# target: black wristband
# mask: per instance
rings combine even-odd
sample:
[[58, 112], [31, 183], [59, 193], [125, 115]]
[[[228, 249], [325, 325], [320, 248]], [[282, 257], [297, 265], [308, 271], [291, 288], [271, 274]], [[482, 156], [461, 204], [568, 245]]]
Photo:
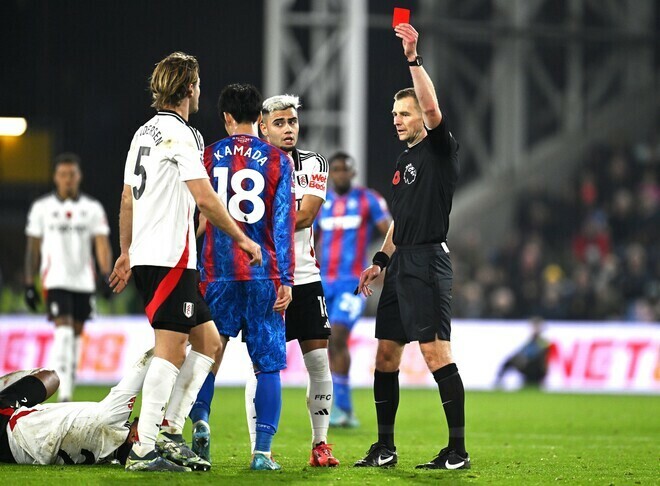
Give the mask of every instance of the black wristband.
[[372, 262], [373, 264], [378, 266], [382, 269], [386, 268], [389, 262], [390, 258], [385, 252], [379, 251], [373, 256]]

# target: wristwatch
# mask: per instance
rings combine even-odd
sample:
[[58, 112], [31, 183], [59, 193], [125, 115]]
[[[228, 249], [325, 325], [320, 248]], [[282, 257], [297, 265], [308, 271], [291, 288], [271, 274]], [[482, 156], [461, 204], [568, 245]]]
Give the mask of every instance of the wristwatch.
[[411, 66], [422, 66], [423, 64], [423, 59], [422, 57], [418, 55], [413, 61], [408, 61], [408, 65]]

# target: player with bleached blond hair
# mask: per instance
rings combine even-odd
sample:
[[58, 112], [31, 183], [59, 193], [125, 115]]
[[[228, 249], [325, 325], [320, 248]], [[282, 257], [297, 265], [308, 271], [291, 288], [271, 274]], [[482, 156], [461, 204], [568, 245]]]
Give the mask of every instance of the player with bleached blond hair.
[[[332, 400], [333, 388], [328, 356], [328, 340], [331, 332], [320, 273], [314, 250], [314, 221], [326, 197], [328, 166], [326, 159], [318, 153], [297, 149], [299, 128], [298, 109], [301, 105], [298, 96], [286, 94], [270, 97], [263, 102], [261, 130], [268, 142], [289, 154], [294, 163], [294, 186], [296, 203], [295, 244], [295, 263], [293, 299], [286, 312], [286, 341], [298, 339], [309, 378], [307, 393], [307, 403], [312, 430], [312, 443], [309, 464], [314, 467], [333, 467], [339, 465], [339, 461], [333, 456], [331, 447], [327, 442], [327, 438]], [[246, 389], [246, 409], [253, 450], [255, 445], [256, 430], [254, 398], [257, 380], [249, 380]]]

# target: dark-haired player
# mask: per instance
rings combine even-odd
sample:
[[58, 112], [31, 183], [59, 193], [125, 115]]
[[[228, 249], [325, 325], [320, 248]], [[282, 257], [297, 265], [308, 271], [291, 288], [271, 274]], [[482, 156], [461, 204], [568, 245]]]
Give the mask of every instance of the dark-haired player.
[[[291, 302], [295, 260], [294, 249], [295, 202], [292, 187], [293, 164], [287, 154], [258, 137], [258, 125], [261, 120], [262, 97], [254, 86], [247, 84], [233, 84], [224, 88], [219, 96], [218, 113], [229, 136], [205, 147], [204, 163], [213, 187], [218, 193], [241, 230], [262, 247], [263, 266], [250, 267], [250, 259], [223, 233], [200, 218], [200, 226], [205, 227], [200, 266], [202, 291], [221, 337], [236, 337], [241, 330], [253, 365], [257, 383], [254, 404], [256, 411], [256, 441], [250, 468], [257, 470], [275, 470], [281, 467], [271, 459], [271, 442], [277, 430], [281, 407], [280, 371], [286, 367], [286, 345], [283, 312]], [[208, 421], [217, 365], [203, 385], [191, 414], [193, 422], [193, 450], [209, 460], [210, 433]]]
[[392, 182], [392, 209], [393, 222], [380, 251], [374, 257], [373, 264], [362, 273], [358, 290], [371, 296], [370, 283], [387, 267], [383, 291], [379, 301], [376, 319], [376, 335], [378, 342], [374, 380], [374, 395], [378, 425], [378, 441], [372, 445], [366, 457], [356, 463], [357, 467], [388, 467], [397, 463], [397, 455], [394, 440], [394, 424], [399, 401], [398, 373], [404, 346], [411, 341], [419, 341], [420, 350], [430, 371], [437, 383], [449, 430], [449, 443], [432, 460], [416, 467], [434, 469], [466, 469], [470, 467], [470, 459], [465, 447], [464, 387], [457, 368], [452, 358], [450, 341], [452, 268], [446, 241], [453, 195], [459, 175], [458, 144], [449, 131], [448, 124], [440, 110], [432, 81], [422, 66], [422, 58], [417, 55], [418, 32], [409, 24], [405, 23], [395, 27], [396, 36], [401, 39], [414, 87], [396, 92], [392, 113], [394, 125], [399, 139], [407, 144], [407, 148], [398, 158]]
[[367, 249], [375, 228], [385, 237], [391, 221], [386, 203], [380, 195], [371, 189], [351, 185], [356, 174], [354, 161], [351, 156], [343, 152], [338, 152], [329, 158], [329, 178], [331, 187], [315, 221], [319, 258], [329, 318], [332, 328], [332, 334], [329, 341], [330, 366], [332, 373], [334, 397], [329, 426], [340, 427], [354, 427], [359, 424], [353, 413], [349, 380], [350, 358], [348, 347], [348, 339], [353, 326], [362, 314], [365, 304], [364, 298], [353, 293], [358, 284], [361, 272], [367, 261]]
[[132, 445], [137, 439], [137, 419], [132, 423], [128, 423], [136, 397], [140, 390], [153, 355], [152, 349], [141, 357], [101, 402], [76, 402], [43, 404], [59, 387], [59, 379], [54, 371], [39, 369], [15, 372], [0, 378], [0, 462], [9, 463], [49, 465], [95, 464], [115, 459], [124, 465]]
[[[36, 200], [33, 204], [28, 215], [26, 228], [27, 246], [25, 259], [26, 303], [35, 312], [41, 299], [35, 288], [35, 274], [40, 273], [42, 290], [45, 297], [48, 318], [54, 322], [55, 328], [50, 362], [60, 378], [58, 401], [68, 401], [72, 399], [76, 371], [82, 341], [81, 337], [85, 321], [91, 317], [96, 282], [92, 252], [93, 246], [97, 264], [106, 282], [112, 267], [112, 252], [108, 236], [110, 231], [104, 209], [98, 201], [79, 191], [82, 178], [79, 156], [72, 153], [63, 153], [56, 157], [54, 163], [54, 191]], [[109, 288], [104, 284], [100, 290], [104, 292]]]

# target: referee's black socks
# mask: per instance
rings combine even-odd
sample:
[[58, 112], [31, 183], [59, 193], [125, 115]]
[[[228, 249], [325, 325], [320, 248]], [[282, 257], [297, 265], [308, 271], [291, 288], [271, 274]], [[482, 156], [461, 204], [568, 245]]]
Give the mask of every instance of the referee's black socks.
[[399, 402], [399, 383], [398, 379], [399, 371], [391, 372], [381, 372], [375, 369], [374, 376], [374, 397], [377, 415], [378, 429], [378, 442], [384, 445], [391, 450], [395, 450], [394, 439], [394, 424]]
[[448, 447], [454, 450], [463, 457], [466, 453], [465, 448], [464, 430], [465, 424], [464, 404], [465, 400], [464, 386], [455, 363], [451, 363], [433, 372], [434, 379], [437, 382], [442, 403], [445, 412], [449, 433], [449, 442]]

